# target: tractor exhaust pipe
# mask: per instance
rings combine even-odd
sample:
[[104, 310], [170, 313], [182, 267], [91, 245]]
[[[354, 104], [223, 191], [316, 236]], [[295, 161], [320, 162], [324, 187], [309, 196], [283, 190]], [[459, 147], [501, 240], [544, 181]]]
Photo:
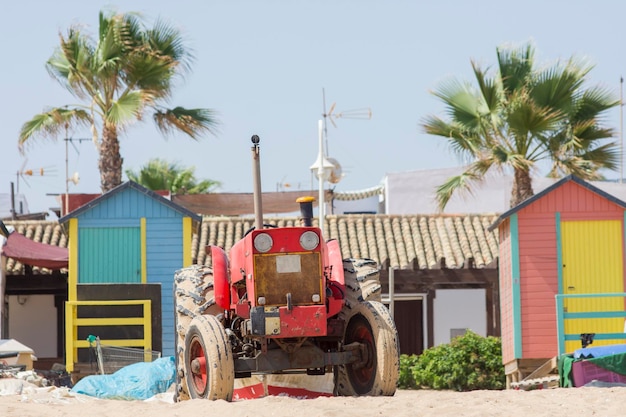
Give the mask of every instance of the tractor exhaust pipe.
[[263, 229], [263, 221], [262, 198], [261, 186], [260, 163], [260, 152], [259, 145], [260, 139], [258, 135], [253, 135], [251, 138], [253, 145], [251, 149], [253, 162], [253, 187], [255, 222], [255, 227], [257, 231]]
[[310, 196], [303, 196], [305, 197], [300, 197], [295, 201], [300, 204], [301, 219], [303, 226], [308, 227], [312, 227], [313, 211], [313, 203], [315, 200], [315, 198]]

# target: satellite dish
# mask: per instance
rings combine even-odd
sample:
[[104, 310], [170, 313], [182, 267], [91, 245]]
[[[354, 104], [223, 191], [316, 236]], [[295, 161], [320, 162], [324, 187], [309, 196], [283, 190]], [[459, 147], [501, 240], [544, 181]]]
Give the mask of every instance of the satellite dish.
[[330, 177], [329, 177], [328, 181], [331, 183], [335, 184], [339, 182], [342, 178], [343, 177], [342, 168], [338, 161], [334, 158], [328, 157], [327, 159], [333, 166]]
[[79, 174], [78, 172], [73, 172], [75, 173], [71, 176], [73, 177], [68, 178], [68, 181], [71, 182], [76, 185], [78, 184], [80, 179]]

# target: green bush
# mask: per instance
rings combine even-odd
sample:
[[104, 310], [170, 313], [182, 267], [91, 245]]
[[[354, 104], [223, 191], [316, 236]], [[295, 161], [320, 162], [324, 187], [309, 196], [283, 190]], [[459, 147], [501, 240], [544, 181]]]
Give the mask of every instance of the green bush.
[[500, 339], [495, 337], [482, 337], [471, 331], [467, 331], [465, 335], [455, 338], [449, 344], [445, 344], [428, 349], [418, 356], [401, 355], [399, 388], [410, 389], [428, 388], [435, 389], [449, 389], [459, 391], [467, 391], [483, 389], [494, 390], [504, 389], [506, 385], [504, 370], [502, 363]]
[[418, 387], [413, 376], [413, 370], [416, 366], [418, 362], [419, 358], [417, 355], [410, 355], [402, 354], [400, 357], [400, 374], [399, 376], [398, 387], [404, 389], [417, 389]]

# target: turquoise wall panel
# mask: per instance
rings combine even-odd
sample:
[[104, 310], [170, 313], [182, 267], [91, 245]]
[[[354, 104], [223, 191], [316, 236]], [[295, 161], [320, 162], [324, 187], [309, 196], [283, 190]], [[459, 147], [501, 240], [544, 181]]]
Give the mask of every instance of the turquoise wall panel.
[[79, 256], [79, 266], [78, 283], [141, 283], [140, 229], [136, 227], [121, 227], [99, 228], [79, 227], [78, 233], [80, 242], [78, 250]]

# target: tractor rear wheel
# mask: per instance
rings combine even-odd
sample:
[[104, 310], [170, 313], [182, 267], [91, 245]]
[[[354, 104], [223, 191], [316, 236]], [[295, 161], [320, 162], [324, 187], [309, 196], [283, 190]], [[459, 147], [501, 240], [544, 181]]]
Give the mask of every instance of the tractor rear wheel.
[[376, 301], [363, 301], [351, 307], [350, 314], [346, 319], [347, 324], [344, 335], [344, 345], [356, 342], [364, 345], [364, 353], [362, 359], [355, 363], [338, 366], [336, 371], [335, 386], [336, 395], [349, 396], [391, 396], [395, 393], [399, 375], [399, 345], [397, 331], [393, 320], [385, 305]]
[[346, 306], [348, 310], [354, 305], [366, 300], [376, 301], [380, 302], [382, 289], [379, 278], [379, 271], [377, 262], [373, 260], [364, 258], [364, 259], [343, 259], [344, 277], [346, 292], [345, 296]]
[[184, 366], [185, 336], [188, 331], [192, 319], [202, 314], [217, 315], [223, 312], [215, 302], [213, 286], [213, 274], [212, 269], [204, 265], [194, 265], [177, 271], [175, 275], [174, 284], [175, 318], [175, 327], [176, 331], [175, 340], [176, 364], [177, 368], [176, 377], [176, 401], [189, 399], [189, 393], [184, 376]]
[[231, 345], [227, 333], [217, 317], [208, 315], [200, 315], [191, 321], [185, 340], [184, 363], [186, 384], [189, 390], [189, 394], [192, 399], [224, 400], [228, 401], [232, 400], [234, 388], [234, 363]]

